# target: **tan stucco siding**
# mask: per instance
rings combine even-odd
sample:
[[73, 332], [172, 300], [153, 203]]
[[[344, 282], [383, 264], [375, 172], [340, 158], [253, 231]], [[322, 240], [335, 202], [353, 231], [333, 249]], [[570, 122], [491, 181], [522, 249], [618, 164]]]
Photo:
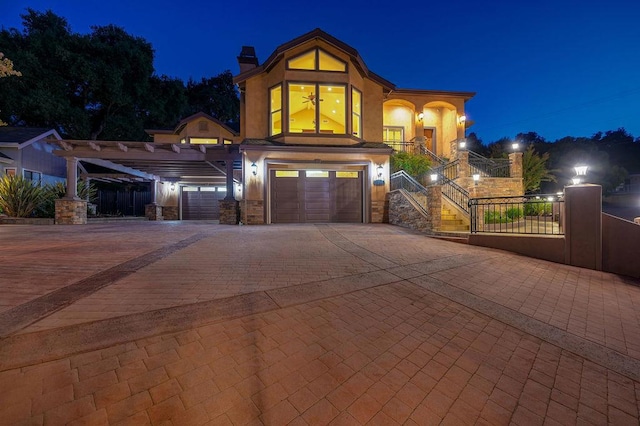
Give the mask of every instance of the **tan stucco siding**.
[[383, 120], [383, 89], [379, 84], [367, 79], [364, 80], [363, 97], [363, 137], [365, 140], [374, 142], [382, 140]]

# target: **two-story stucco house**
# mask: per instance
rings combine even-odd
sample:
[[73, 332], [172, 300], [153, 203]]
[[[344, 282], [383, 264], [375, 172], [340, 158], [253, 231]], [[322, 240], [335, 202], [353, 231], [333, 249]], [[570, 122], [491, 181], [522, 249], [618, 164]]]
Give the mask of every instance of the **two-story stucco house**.
[[389, 157], [394, 149], [411, 150], [419, 145], [424, 152], [442, 157], [450, 157], [458, 139], [464, 138], [465, 124], [464, 104], [474, 93], [402, 89], [371, 71], [355, 49], [318, 28], [278, 47], [261, 65], [253, 48], [244, 46], [238, 59], [241, 72], [234, 79], [240, 90], [241, 117], [240, 146], [243, 162], [243, 182], [242, 219], [246, 223], [339, 222], [383, 222], [386, 195], [389, 190]]

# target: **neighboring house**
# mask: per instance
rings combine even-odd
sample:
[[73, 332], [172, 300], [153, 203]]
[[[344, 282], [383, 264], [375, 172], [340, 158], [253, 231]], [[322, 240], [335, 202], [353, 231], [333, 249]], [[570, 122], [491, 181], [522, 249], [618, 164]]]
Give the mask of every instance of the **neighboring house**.
[[0, 127], [0, 173], [11, 175], [19, 175], [42, 184], [66, 181], [66, 163], [64, 159], [58, 157], [53, 154], [54, 147], [48, 141], [62, 139], [56, 131], [51, 129], [40, 128]]
[[416, 151], [420, 148], [426, 154], [448, 157], [455, 153], [457, 142], [465, 133], [464, 104], [474, 93], [402, 89], [371, 71], [355, 49], [321, 30], [316, 29], [278, 47], [261, 65], [258, 60], [253, 47], [244, 46], [238, 59], [241, 72], [233, 79], [240, 89], [241, 126], [240, 130], [244, 192], [241, 206], [243, 221], [247, 224], [305, 222], [380, 222], [384, 220], [386, 195], [389, 191], [389, 159], [392, 149]]

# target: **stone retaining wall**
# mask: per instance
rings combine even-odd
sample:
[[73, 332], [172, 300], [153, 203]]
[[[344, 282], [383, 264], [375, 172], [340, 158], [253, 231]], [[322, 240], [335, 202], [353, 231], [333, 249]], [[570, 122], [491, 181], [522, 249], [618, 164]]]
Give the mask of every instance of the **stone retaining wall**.
[[163, 206], [162, 209], [162, 214], [164, 218], [164, 220], [179, 220], [179, 210], [178, 206]]
[[415, 207], [404, 192], [399, 190], [388, 193], [389, 203], [389, 223], [392, 224], [424, 232], [431, 232], [439, 226], [440, 218], [439, 208], [436, 215], [431, 211], [429, 215], [426, 215]]

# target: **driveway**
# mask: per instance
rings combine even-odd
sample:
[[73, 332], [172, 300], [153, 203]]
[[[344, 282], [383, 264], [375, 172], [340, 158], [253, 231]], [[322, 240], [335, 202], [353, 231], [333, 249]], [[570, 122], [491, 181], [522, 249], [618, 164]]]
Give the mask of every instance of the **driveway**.
[[222, 226], [204, 222], [138, 222], [64, 226], [0, 226], [0, 408], [0, 424], [385, 424], [638, 424], [640, 404], [640, 281], [618, 276], [437, 239], [390, 225], [312, 225]]

